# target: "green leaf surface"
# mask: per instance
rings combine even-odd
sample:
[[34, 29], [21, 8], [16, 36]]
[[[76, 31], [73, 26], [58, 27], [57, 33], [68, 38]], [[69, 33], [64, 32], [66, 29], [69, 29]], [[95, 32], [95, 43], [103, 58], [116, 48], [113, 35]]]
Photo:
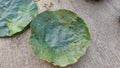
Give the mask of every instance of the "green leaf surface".
[[60, 9], [61, 10], [53, 11], [47, 11], [43, 12], [36, 17], [32, 22], [31, 24], [31, 28], [32, 34], [30, 38], [30, 43], [32, 48], [34, 52], [40, 59], [45, 60], [54, 64], [55, 65], [62, 67], [67, 66], [67, 65], [75, 63], [79, 58], [85, 54], [86, 50], [88, 47], [90, 43], [90, 34], [88, 29], [86, 25], [83, 20], [74, 13], [73, 12], [68, 10]]
[[0, 37], [9, 36], [11, 36], [18, 32], [22, 31], [31, 21], [35, 16], [36, 18], [37, 13], [38, 15], [38, 10], [37, 6], [33, 0], [0, 0]]

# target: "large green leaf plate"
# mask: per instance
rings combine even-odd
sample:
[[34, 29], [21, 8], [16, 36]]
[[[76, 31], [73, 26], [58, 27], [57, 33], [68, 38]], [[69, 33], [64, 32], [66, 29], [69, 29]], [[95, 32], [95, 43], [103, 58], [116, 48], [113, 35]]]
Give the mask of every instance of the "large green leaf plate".
[[40, 59], [45, 60], [54, 64], [55, 65], [62, 67], [67, 66], [67, 65], [75, 63], [79, 58], [85, 54], [86, 50], [88, 47], [90, 43], [90, 34], [88, 28], [82, 19], [76, 15], [76, 14], [71, 11], [62, 9], [55, 11], [47, 11], [43, 12], [36, 17], [32, 22], [31, 24], [31, 28], [32, 34], [30, 38], [30, 43], [32, 48], [34, 52]]
[[37, 9], [38, 10], [37, 6], [33, 0], [0, 0], [0, 37], [9, 36], [11, 36], [18, 32], [22, 31], [30, 22], [38, 13]]

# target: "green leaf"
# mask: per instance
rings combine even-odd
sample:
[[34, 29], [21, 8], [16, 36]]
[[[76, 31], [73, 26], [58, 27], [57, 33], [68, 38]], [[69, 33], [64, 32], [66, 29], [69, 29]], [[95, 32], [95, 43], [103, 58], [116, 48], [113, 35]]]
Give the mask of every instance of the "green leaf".
[[38, 9], [37, 6], [33, 0], [0, 0], [0, 37], [9, 36], [11, 36], [18, 32], [22, 31], [31, 21], [34, 17], [35, 18], [38, 13]]
[[33, 20], [31, 24], [31, 28], [32, 34], [30, 38], [30, 43], [32, 48], [34, 52], [40, 59], [45, 60], [61, 67], [67, 66], [67, 65], [75, 63], [79, 58], [85, 54], [86, 50], [88, 47], [90, 43], [90, 34], [88, 29], [86, 25], [83, 20], [74, 13], [73, 12], [68, 10], [60, 9], [61, 10], [53, 11], [46, 11], [40, 14]]

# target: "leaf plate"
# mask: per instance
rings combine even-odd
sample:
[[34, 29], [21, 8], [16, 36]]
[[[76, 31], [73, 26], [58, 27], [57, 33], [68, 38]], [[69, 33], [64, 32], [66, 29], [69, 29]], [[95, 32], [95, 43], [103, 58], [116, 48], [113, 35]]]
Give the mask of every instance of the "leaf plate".
[[0, 0], [0, 37], [9, 36], [11, 36], [17, 33], [22, 31], [31, 21], [32, 19], [36, 17], [38, 13], [38, 9], [37, 6], [33, 0]]
[[72, 64], [78, 61], [79, 58], [85, 54], [86, 50], [88, 47], [90, 43], [90, 34], [88, 28], [82, 19], [79, 17], [73, 12], [68, 10], [62, 9], [54, 11], [47, 11], [43, 12], [40, 14], [32, 21], [31, 26], [31, 30], [32, 34], [30, 38], [30, 43], [32, 48], [34, 52], [40, 59], [53, 63], [55, 65], [62, 67], [66, 66], [70, 64]]

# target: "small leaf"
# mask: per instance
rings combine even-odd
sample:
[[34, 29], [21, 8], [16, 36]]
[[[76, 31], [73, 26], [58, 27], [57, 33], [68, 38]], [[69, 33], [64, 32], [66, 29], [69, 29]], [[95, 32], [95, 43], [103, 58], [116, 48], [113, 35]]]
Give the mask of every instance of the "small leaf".
[[60, 9], [61, 10], [53, 11], [46, 11], [40, 14], [33, 20], [31, 24], [31, 28], [32, 34], [30, 38], [30, 43], [32, 48], [34, 52], [40, 59], [45, 60], [61, 67], [67, 66], [67, 65], [75, 63], [79, 58], [85, 54], [86, 50], [88, 47], [90, 43], [90, 34], [88, 29], [86, 25], [83, 20], [74, 13], [73, 12], [68, 10]]
[[22, 31], [31, 21], [38, 13], [37, 9], [38, 10], [37, 6], [33, 0], [0, 0], [0, 37], [9, 36], [11, 36], [18, 32]]

